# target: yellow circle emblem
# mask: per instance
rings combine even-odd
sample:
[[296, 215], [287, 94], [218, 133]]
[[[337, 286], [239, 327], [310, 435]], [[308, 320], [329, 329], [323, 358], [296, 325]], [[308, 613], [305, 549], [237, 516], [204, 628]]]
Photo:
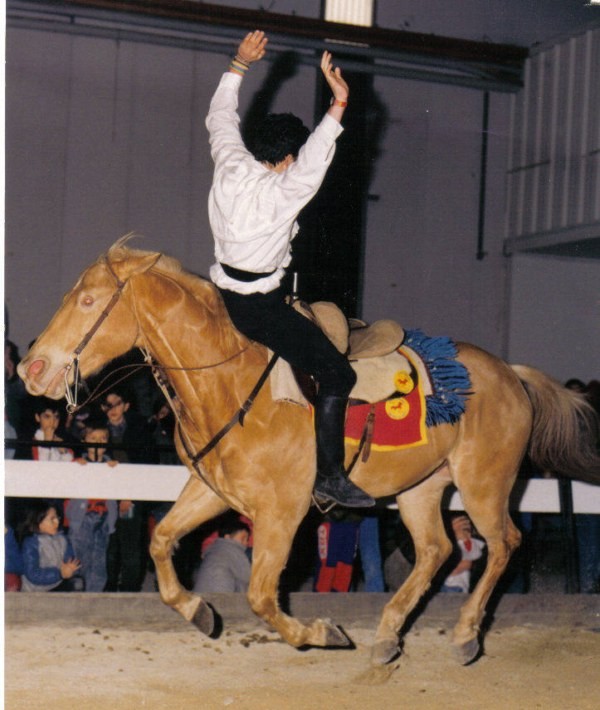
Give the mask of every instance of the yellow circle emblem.
[[403, 398], [396, 398], [398, 399], [387, 400], [385, 403], [385, 409], [386, 413], [391, 419], [398, 420], [406, 418], [409, 414], [410, 406], [407, 400]]
[[415, 384], [412, 378], [408, 372], [403, 370], [395, 373], [394, 378], [394, 383], [396, 391], [403, 394], [407, 394], [413, 391]]

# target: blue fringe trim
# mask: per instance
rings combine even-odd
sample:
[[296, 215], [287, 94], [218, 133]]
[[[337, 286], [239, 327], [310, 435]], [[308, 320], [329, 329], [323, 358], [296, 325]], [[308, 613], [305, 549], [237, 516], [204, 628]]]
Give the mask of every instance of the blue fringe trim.
[[433, 387], [434, 394], [426, 396], [426, 426], [430, 427], [436, 425], [448, 423], [453, 424], [457, 422], [464, 413], [468, 396], [472, 393], [470, 380], [468, 371], [464, 365], [456, 360], [457, 350], [455, 343], [448, 337], [429, 337], [419, 330], [407, 330], [404, 344], [414, 350], [423, 360], [428, 370]]

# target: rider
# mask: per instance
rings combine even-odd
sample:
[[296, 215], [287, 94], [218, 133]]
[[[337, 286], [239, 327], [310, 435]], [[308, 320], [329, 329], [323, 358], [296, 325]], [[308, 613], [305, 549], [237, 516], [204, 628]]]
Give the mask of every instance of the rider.
[[315, 490], [319, 497], [350, 507], [373, 506], [374, 500], [348, 479], [344, 467], [344, 423], [348, 396], [357, 378], [346, 357], [339, 352], [321, 330], [287, 304], [281, 281], [291, 260], [291, 242], [298, 230], [296, 216], [318, 191], [335, 151], [335, 141], [342, 131], [340, 122], [347, 104], [349, 90], [339, 68], [333, 68], [331, 54], [325, 50], [320, 67], [333, 95], [330, 108], [311, 135], [299, 119], [291, 114], [268, 115], [255, 133], [249, 153], [239, 131], [238, 94], [243, 77], [250, 65], [265, 56], [267, 40], [263, 31], [254, 31], [244, 38], [213, 96], [206, 121], [215, 169], [209, 200], [209, 217], [215, 243], [216, 263], [210, 268], [210, 277], [219, 289], [234, 325], [249, 338], [265, 345], [303, 372], [314, 377], [318, 384], [315, 414], [317, 449], [317, 474]]

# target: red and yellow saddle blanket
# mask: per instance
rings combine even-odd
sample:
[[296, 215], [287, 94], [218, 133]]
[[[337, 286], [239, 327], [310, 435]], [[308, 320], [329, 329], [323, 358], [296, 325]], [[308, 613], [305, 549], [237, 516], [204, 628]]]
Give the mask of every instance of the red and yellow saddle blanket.
[[359, 382], [352, 394], [347, 414], [345, 436], [347, 442], [359, 446], [363, 441], [375, 451], [387, 451], [423, 445], [427, 443], [426, 410], [426, 389], [429, 385], [418, 372], [416, 358], [408, 349], [400, 348], [398, 352], [380, 359], [380, 363], [385, 362], [385, 373], [379, 367], [376, 374], [377, 388], [381, 387], [383, 382], [387, 383], [388, 395], [374, 402], [364, 389], [364, 382], [369, 373], [359, 372]]

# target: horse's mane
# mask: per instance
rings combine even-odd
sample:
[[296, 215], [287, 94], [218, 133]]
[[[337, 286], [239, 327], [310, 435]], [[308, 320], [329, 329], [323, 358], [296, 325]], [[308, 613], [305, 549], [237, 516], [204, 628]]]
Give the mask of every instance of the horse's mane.
[[[150, 256], [150, 255], [159, 253], [141, 249], [136, 249], [125, 246], [130, 240], [139, 236], [133, 232], [125, 235], [116, 241], [109, 249], [106, 256], [101, 256], [98, 261], [102, 261], [106, 259], [110, 262], [117, 261], [124, 261], [130, 258]], [[203, 281], [206, 281], [200, 277], [192, 274], [184, 269], [180, 261], [174, 257], [161, 252], [154, 268], [174, 276], [179, 274]]]
[[131, 248], [125, 245], [137, 234], [129, 233], [120, 238], [110, 247], [105, 256], [100, 256], [98, 263], [106, 260], [110, 263], [155, 255], [157, 259], [152, 267], [152, 271], [162, 273], [176, 281], [187, 292], [205, 309], [209, 309], [217, 319], [229, 323], [230, 328], [220, 328], [219, 336], [222, 344], [226, 351], [240, 346], [240, 341], [246, 341], [245, 337], [234, 328], [218, 290], [209, 280], [185, 270], [178, 258], [159, 252]]

